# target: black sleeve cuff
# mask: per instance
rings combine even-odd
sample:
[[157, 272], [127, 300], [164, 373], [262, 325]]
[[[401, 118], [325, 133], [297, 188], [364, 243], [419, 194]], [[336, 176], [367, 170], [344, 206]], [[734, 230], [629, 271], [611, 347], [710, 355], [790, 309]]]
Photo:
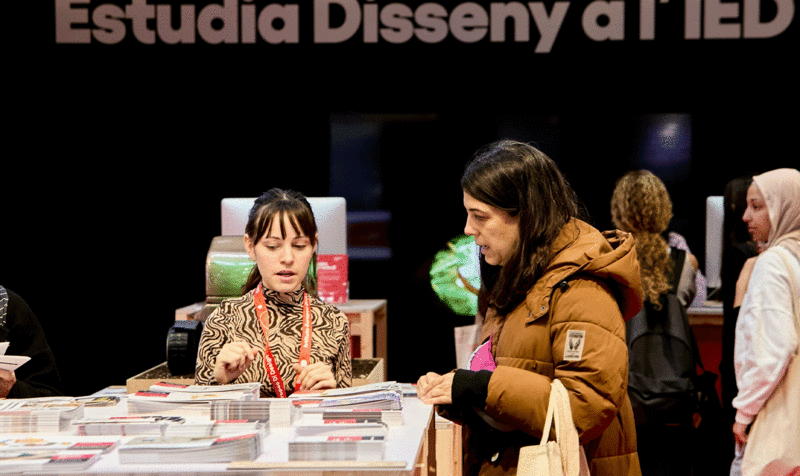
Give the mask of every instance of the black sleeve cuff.
[[463, 406], [472, 406], [480, 408], [484, 408], [488, 394], [488, 386], [492, 373], [491, 371], [487, 370], [474, 371], [459, 369], [455, 371], [452, 386], [452, 397], [454, 405]]

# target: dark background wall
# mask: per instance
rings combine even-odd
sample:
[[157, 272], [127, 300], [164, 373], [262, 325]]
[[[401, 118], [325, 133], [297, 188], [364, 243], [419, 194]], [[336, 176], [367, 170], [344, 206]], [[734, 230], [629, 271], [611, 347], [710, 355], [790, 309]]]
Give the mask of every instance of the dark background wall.
[[[427, 370], [446, 371], [455, 365], [452, 328], [471, 320], [448, 312], [433, 296], [425, 276], [433, 254], [463, 229], [464, 215], [458, 182], [464, 163], [478, 147], [504, 136], [534, 143], [556, 160], [584, 202], [596, 227], [611, 228], [607, 207], [615, 179], [631, 168], [653, 168], [667, 183], [675, 203], [674, 225], [703, 262], [705, 196], [720, 195], [726, 182], [742, 174], [796, 165], [797, 85], [789, 67], [796, 63], [797, 21], [772, 38], [684, 39], [680, 15], [661, 6], [656, 40], [636, 40], [635, 2], [626, 1], [626, 40], [589, 41], [580, 29], [579, 5], [575, 2], [550, 53], [533, 53], [537, 37], [527, 42], [463, 43], [449, 37], [440, 43], [366, 44], [358, 38], [335, 44], [314, 43], [306, 15], [299, 44], [142, 44], [129, 35], [117, 45], [56, 43], [54, 2], [18, 2], [8, 13], [12, 42], [7, 43], [5, 152], [0, 162], [2, 216], [0, 282], [23, 296], [43, 323], [70, 395], [85, 394], [126, 379], [165, 360], [165, 338], [176, 308], [204, 300], [204, 262], [211, 239], [219, 233], [219, 203], [223, 197], [256, 195], [273, 186], [295, 188], [309, 196], [346, 195], [352, 210], [384, 209], [392, 214], [386, 237], [393, 251], [390, 259], [351, 262], [351, 297], [388, 299], [390, 379], [413, 381]], [[653, 144], [652, 137], [665, 117], [681, 123], [679, 149]], [[73, 6], [92, 10], [106, 1]], [[773, 2], [761, 2], [767, 20]], [[669, 158], [663, 165], [651, 161], [660, 154]]]

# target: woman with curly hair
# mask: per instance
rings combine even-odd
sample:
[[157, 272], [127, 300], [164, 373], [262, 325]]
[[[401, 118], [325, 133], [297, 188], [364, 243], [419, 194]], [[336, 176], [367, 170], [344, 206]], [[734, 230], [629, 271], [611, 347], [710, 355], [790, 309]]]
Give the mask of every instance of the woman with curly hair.
[[[611, 215], [614, 225], [619, 229], [630, 233], [634, 236], [642, 287], [645, 298], [645, 307], [659, 312], [665, 304], [667, 293], [674, 292], [685, 307], [692, 302], [695, 292], [696, 259], [687, 253], [681, 269], [677, 269], [671, 255], [672, 250], [663, 236], [672, 217], [672, 203], [664, 183], [649, 170], [629, 171], [617, 181], [611, 200]], [[686, 427], [636, 421], [637, 444], [643, 476], [662, 475], [691, 475], [691, 468], [687, 458], [674, 458], [675, 454], [689, 454], [687, 445], [689, 440]], [[673, 289], [674, 278], [680, 277], [677, 289]]]
[[[651, 302], [655, 309], [661, 309], [660, 296], [668, 292], [673, 275], [673, 269], [669, 246], [662, 234], [667, 229], [672, 217], [672, 203], [665, 185], [658, 177], [648, 170], [630, 171], [618, 180], [611, 199], [611, 215], [614, 226], [621, 230], [630, 232], [635, 237], [643, 291], [647, 302]], [[686, 265], [682, 268], [680, 283], [678, 287], [678, 297], [685, 306], [692, 302], [696, 289], [694, 277], [696, 272], [696, 258], [687, 254]]]

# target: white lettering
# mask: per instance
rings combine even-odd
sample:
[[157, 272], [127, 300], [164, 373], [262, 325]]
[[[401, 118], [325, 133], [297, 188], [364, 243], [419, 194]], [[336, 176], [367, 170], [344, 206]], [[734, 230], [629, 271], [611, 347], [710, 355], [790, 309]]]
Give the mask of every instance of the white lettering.
[[[284, 6], [272, 4], [264, 8], [259, 16], [258, 23], [258, 30], [262, 37], [270, 44], [291, 43], [299, 43], [299, 7], [296, 5], [288, 5]], [[280, 19], [283, 23], [283, 28], [275, 30], [274, 25], [275, 19]]]
[[514, 40], [517, 42], [525, 42], [529, 41], [529, 30], [530, 32], [528, 11], [524, 5], [518, 2], [513, 2], [508, 4], [494, 3], [490, 4], [490, 15], [491, 19], [490, 32], [490, 42], [504, 42], [506, 37], [505, 30], [506, 23], [509, 18], [513, 19], [515, 27], [515, 35]]
[[56, 0], [55, 4], [56, 14], [56, 43], [90, 43], [91, 39], [91, 34], [89, 29], [74, 29], [72, 25], [79, 24], [84, 24], [88, 23], [89, 16], [88, 9], [82, 8], [72, 8], [72, 4], [88, 4], [90, 0]]
[[413, 16], [413, 12], [408, 6], [398, 3], [392, 3], [382, 9], [380, 16], [381, 21], [386, 28], [381, 28], [381, 37], [388, 42], [398, 44], [408, 42], [412, 37], [414, 32], [413, 23], [409, 20]]
[[481, 40], [487, 34], [488, 21], [488, 17], [486, 12], [479, 4], [469, 2], [458, 5], [451, 13], [449, 25], [452, 33], [455, 38], [465, 43], [473, 43]]
[[[316, 0], [314, 6], [314, 35], [315, 43], [338, 43], [343, 42], [352, 37], [357, 30], [361, 21], [361, 14], [357, 0]], [[335, 27], [331, 27], [330, 22], [330, 4], [337, 4], [343, 8], [345, 17], [342, 25]]]
[[364, 42], [369, 44], [378, 42], [378, 5], [374, 4], [368, 4], [364, 6], [363, 34]]
[[132, 20], [132, 29], [135, 37], [141, 42], [145, 44], [155, 44], [155, 32], [148, 29], [147, 24], [148, 20], [155, 18], [155, 6], [146, 4], [147, 0], [131, 0], [131, 4], [125, 8], [126, 17]]
[[761, 4], [761, 0], [744, 0], [744, 34], [745, 38], [767, 38], [776, 36], [786, 30], [793, 20], [794, 14], [795, 4], [794, 0], [773, 0], [777, 7], [777, 12], [774, 18], [770, 21], [762, 23], [760, 20]]
[[655, 0], [640, 0], [640, 31], [639, 38], [643, 40], [653, 40], [655, 37]]
[[567, 12], [569, 6], [569, 2], [558, 1], [554, 4], [552, 14], [548, 16], [543, 3], [530, 3], [529, 7], [541, 36], [540, 40], [535, 49], [535, 53], [546, 53], [550, 51], [554, 43]]
[[156, 9], [156, 25], [158, 36], [161, 40], [168, 44], [176, 44], [181, 43], [194, 44], [196, 35], [195, 14], [195, 5], [180, 5], [180, 26], [177, 31], [171, 27], [172, 9], [172, 5], [158, 5]]
[[740, 37], [740, 23], [728, 22], [723, 23], [722, 19], [738, 19], [739, 15], [739, 5], [735, 3], [725, 2], [721, 0], [705, 0], [704, 9], [704, 34], [705, 38], [721, 39], [731, 39]]
[[426, 43], [438, 43], [445, 39], [448, 33], [447, 16], [447, 10], [442, 6], [435, 3], [425, 3], [416, 10], [415, 19], [420, 28], [415, 31], [417, 38]]
[[[238, 23], [237, 0], [224, 0], [224, 5], [215, 4], [211, 4], [202, 9], [198, 15], [197, 24], [198, 32], [203, 39], [210, 44], [229, 43], [238, 43]], [[213, 24], [216, 20], [221, 20], [223, 25], [222, 28], [215, 28]]]
[[115, 5], [107, 4], [98, 7], [93, 11], [92, 18], [93, 22], [99, 28], [92, 30], [92, 35], [96, 41], [106, 44], [114, 44], [118, 43], [124, 39], [126, 32], [125, 24], [120, 20], [125, 17], [125, 12], [119, 7]]
[[[620, 0], [618, 1], [607, 1], [597, 0], [588, 5], [583, 15], [582, 22], [583, 29], [589, 38], [595, 41], [616, 40], [624, 40], [624, 2]], [[602, 17], [607, 18], [607, 25], [601, 26], [597, 20]]]
[[[255, 5], [243, 5], [241, 8], [241, 17], [240, 21], [241, 29], [241, 42], [245, 44], [254, 44], [256, 41], [257, 26], [256, 25], [256, 9]], [[250, 2], [253, 0], [243, 0], [246, 2]]]
[[[308, 11], [313, 14], [313, 42], [327, 44], [348, 42], [360, 36], [365, 44], [387, 43], [400, 44], [415, 41], [431, 44], [451, 39], [463, 43], [536, 42], [534, 53], [551, 53], [572, 3], [568, 0], [555, 0], [549, 7], [544, 1], [488, 0], [484, 5], [477, 0], [460, 2], [451, 8], [431, 0], [411, 7], [401, 0], [389, 3], [372, 0], [314, 0]], [[91, 5], [93, 0], [55, 0], [55, 43], [88, 44], [92, 42], [111, 44], [134, 41], [143, 44], [195, 44], [199, 40], [211, 44], [254, 44], [258, 42], [285, 44], [300, 42], [300, 4], [267, 3], [271, 0], [202, 0], [202, 7], [189, 0], [184, 5], [172, 0], [116, 0], [112, 3]], [[795, 0], [683, 0], [684, 39], [707, 39], [770, 38], [784, 33], [794, 21]], [[586, 36], [594, 41], [619, 41], [625, 38], [625, 0], [591, 0], [582, 12], [581, 25]], [[639, 40], [650, 41], [655, 40], [657, 6], [670, 0], [630, 0], [629, 4], [638, 5]]]
[[685, 25], [685, 39], [701, 39], [701, 0], [686, 0], [685, 7], [685, 13], [684, 17]]

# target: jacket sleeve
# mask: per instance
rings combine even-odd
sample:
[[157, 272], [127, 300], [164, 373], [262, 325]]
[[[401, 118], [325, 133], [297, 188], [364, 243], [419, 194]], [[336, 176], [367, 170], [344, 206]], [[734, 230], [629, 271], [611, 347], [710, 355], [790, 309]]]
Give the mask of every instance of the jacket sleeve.
[[[745, 424], [751, 423], [784, 375], [792, 355], [798, 349], [798, 339], [791, 304], [791, 290], [785, 266], [776, 251], [768, 250], [759, 256], [752, 273], [736, 324], [734, 351], [734, 364], [738, 393], [731, 404], [737, 409], [736, 421]], [[799, 272], [795, 258], [795, 273]]]
[[[617, 415], [627, 393], [628, 358], [623, 319], [618, 304], [607, 286], [597, 279], [575, 279], [565, 292], [556, 291], [551, 304], [550, 342], [553, 361], [553, 376], [560, 379], [568, 391], [574, 420], [582, 444], [599, 436]], [[517, 368], [498, 366], [489, 382], [486, 406], [488, 414], [540, 439], [549, 402], [551, 379], [545, 375]]]
[[15, 371], [17, 381], [11, 389], [7, 398], [25, 398], [55, 396], [63, 395], [61, 378], [56, 365], [55, 359], [40, 323], [33, 312], [24, 300], [10, 290], [7, 290], [9, 295], [7, 320], [8, 332], [7, 339], [10, 343], [7, 351], [8, 355], [21, 355], [31, 357], [31, 359]]

